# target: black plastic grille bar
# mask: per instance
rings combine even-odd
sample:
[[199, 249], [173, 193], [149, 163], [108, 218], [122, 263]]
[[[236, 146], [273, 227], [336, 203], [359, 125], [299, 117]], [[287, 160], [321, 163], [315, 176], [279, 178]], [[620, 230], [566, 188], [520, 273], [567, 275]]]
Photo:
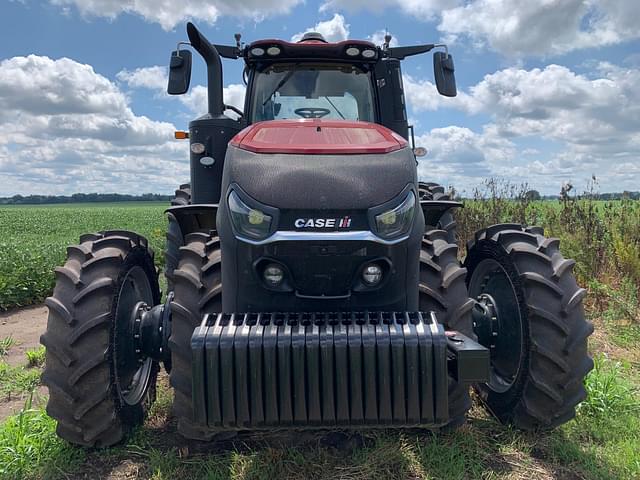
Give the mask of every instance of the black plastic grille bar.
[[446, 424], [448, 417], [447, 339], [442, 325], [438, 324], [434, 314], [421, 312], [315, 313], [297, 313], [208, 314], [192, 335], [194, 422], [210, 429], [254, 429], [275, 427], [398, 426], [434, 426]]

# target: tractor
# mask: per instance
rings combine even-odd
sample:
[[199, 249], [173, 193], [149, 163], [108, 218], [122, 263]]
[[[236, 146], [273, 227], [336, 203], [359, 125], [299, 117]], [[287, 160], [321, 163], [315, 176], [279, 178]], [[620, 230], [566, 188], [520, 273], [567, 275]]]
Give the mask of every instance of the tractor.
[[[45, 301], [49, 309], [47, 329], [40, 339], [47, 351], [42, 381], [49, 389], [47, 412], [57, 421], [57, 435], [76, 445], [102, 448], [122, 441], [130, 429], [142, 423], [154, 397], [160, 366], [167, 370], [174, 393], [173, 409], [180, 433], [188, 439], [211, 440], [237, 432], [284, 429], [454, 428], [462, 424], [471, 405], [471, 389], [497, 420], [523, 430], [548, 430], [569, 421], [585, 395], [583, 380], [593, 365], [586, 346], [593, 327], [586, 321], [582, 303], [587, 291], [578, 286], [571, 269], [576, 263], [561, 256], [558, 239], [546, 238], [542, 228], [517, 224], [490, 225], [474, 234], [461, 258], [457, 244], [455, 211], [463, 206], [437, 184], [418, 181], [418, 158], [425, 150], [416, 148], [408, 121], [401, 67], [404, 58], [432, 51], [437, 92], [448, 97], [456, 96], [453, 58], [445, 45], [390, 46], [390, 35], [381, 46], [365, 41], [328, 42], [318, 33], [308, 33], [298, 42], [269, 39], [244, 44], [236, 34], [235, 45], [212, 45], [192, 22], [187, 25], [188, 42], [181, 42], [170, 57], [168, 94], [185, 94], [190, 86], [193, 49], [205, 60], [208, 80], [208, 113], [190, 122], [188, 132], [176, 132], [176, 137], [190, 139], [190, 183], [180, 186], [169, 210], [164, 272], [169, 288], [161, 295], [154, 255], [145, 238], [133, 232], [114, 230], [82, 235], [78, 244], [68, 248], [66, 263], [56, 269], [54, 294]], [[245, 109], [224, 105], [222, 58], [244, 61]]]

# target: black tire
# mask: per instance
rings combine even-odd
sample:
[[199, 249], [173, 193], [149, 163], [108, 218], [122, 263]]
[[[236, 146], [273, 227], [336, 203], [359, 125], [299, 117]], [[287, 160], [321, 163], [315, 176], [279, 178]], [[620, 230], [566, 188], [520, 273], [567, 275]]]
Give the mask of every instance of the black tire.
[[[438, 225], [425, 226], [425, 231], [434, 230], [443, 230], [447, 232], [447, 238], [450, 243], [457, 243], [457, 225], [454, 214], [453, 209], [449, 209], [443, 214], [437, 224]], [[427, 182], [418, 182], [418, 192], [421, 200], [449, 200], [451, 199], [449, 194], [445, 192], [445, 188], [437, 183]]]
[[[88, 447], [104, 447], [114, 445], [122, 440], [129, 429], [142, 423], [148, 408], [155, 398], [155, 384], [159, 365], [150, 359], [133, 363], [123, 363], [121, 359], [133, 348], [133, 336], [121, 333], [129, 328], [130, 315], [125, 316], [118, 312], [133, 311], [133, 304], [141, 300], [154, 305], [160, 302], [160, 294], [152, 250], [148, 246], [146, 239], [134, 233], [119, 231], [109, 231], [81, 236], [79, 245], [68, 247], [65, 265], [56, 269], [57, 279], [53, 294], [44, 302], [49, 308], [47, 328], [40, 341], [46, 348], [46, 360], [42, 380], [49, 390], [47, 413], [58, 421], [57, 434], [71, 443]], [[128, 382], [127, 386], [140, 385], [133, 399], [120, 384], [124, 377], [137, 370], [142, 372], [143, 384]]]
[[222, 312], [221, 252], [219, 238], [213, 232], [208, 234], [202, 233], [193, 233], [186, 236], [185, 245], [180, 248], [180, 257], [178, 267], [174, 273], [175, 284], [174, 298], [171, 304], [172, 318], [172, 331], [169, 341], [172, 354], [172, 369], [170, 373], [170, 382], [174, 389], [174, 413], [178, 420], [178, 429], [184, 437], [202, 440], [208, 440], [212, 437], [211, 432], [201, 430], [195, 427], [193, 421], [191, 336], [194, 330], [200, 323], [205, 313]]
[[191, 204], [191, 186], [190, 182], [185, 184], [181, 184], [177, 190], [175, 190], [175, 195], [171, 202], [171, 206], [178, 206], [187, 205]]
[[[563, 258], [559, 250], [559, 240], [545, 238], [541, 228], [507, 224], [493, 226], [478, 232], [468, 246], [468, 254], [465, 262], [468, 272], [467, 279], [470, 295], [487, 294], [496, 296], [497, 312], [510, 310], [513, 314], [495, 317], [496, 339], [492, 350], [492, 381], [477, 387], [480, 395], [490, 411], [501, 421], [525, 430], [546, 429], [557, 427], [575, 416], [575, 408], [587, 395], [582, 381], [594, 365], [587, 352], [587, 340], [594, 327], [586, 321], [582, 301], [587, 292], [578, 286], [572, 271], [574, 261]], [[518, 358], [517, 365], [508, 360], [505, 368], [505, 359]], [[520, 339], [520, 345], [515, 348], [514, 335]]]
[[[426, 232], [422, 242], [420, 257], [419, 304], [420, 311], [434, 311], [440, 323], [444, 324], [448, 330], [456, 330], [474, 339], [471, 312], [475, 302], [468, 297], [466, 283], [466, 269], [461, 266], [457, 256], [458, 248], [455, 243], [450, 242], [447, 231], [442, 230], [431, 230]], [[465, 422], [465, 414], [471, 406], [471, 402], [468, 385], [458, 384], [453, 378], [449, 377], [449, 412], [450, 422], [447, 428], [454, 428]]]
[[[174, 290], [174, 282], [173, 273], [178, 265], [180, 247], [184, 245], [184, 237], [176, 218], [172, 213], [168, 213], [167, 217], [168, 221], [168, 226], [166, 235], [165, 252], [165, 265], [164, 272], [167, 283], [167, 289], [169, 293]], [[171, 206], [181, 206], [191, 204], [191, 188], [190, 184], [183, 184], [175, 191], [175, 195], [171, 202]]]
[[184, 238], [178, 222], [174, 215], [171, 213], [167, 214], [168, 223], [165, 247], [165, 263], [164, 272], [167, 283], [167, 291], [170, 292], [174, 290], [174, 272], [178, 265], [179, 257], [179, 249], [184, 245]]

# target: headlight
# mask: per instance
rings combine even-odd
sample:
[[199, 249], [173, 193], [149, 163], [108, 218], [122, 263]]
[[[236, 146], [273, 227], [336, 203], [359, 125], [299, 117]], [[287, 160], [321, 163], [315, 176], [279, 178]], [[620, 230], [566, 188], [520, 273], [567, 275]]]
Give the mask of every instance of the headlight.
[[393, 238], [409, 232], [411, 228], [415, 209], [415, 196], [413, 192], [410, 192], [402, 203], [395, 208], [375, 216], [375, 218], [378, 235], [384, 238]]
[[232, 223], [237, 233], [248, 238], [260, 240], [268, 237], [270, 233], [272, 217], [257, 209], [252, 208], [245, 204], [239, 197], [234, 190], [229, 195], [228, 202]]

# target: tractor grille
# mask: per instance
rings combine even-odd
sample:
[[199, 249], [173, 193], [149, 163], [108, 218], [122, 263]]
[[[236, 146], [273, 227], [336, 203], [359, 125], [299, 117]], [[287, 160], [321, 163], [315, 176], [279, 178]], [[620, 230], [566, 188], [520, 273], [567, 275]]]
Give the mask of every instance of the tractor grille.
[[443, 327], [437, 323], [434, 314], [411, 312], [391, 313], [300, 313], [208, 314], [192, 336], [194, 421], [211, 429], [255, 429], [271, 427], [402, 426], [415, 425], [434, 426], [446, 423], [448, 418], [447, 342]]

